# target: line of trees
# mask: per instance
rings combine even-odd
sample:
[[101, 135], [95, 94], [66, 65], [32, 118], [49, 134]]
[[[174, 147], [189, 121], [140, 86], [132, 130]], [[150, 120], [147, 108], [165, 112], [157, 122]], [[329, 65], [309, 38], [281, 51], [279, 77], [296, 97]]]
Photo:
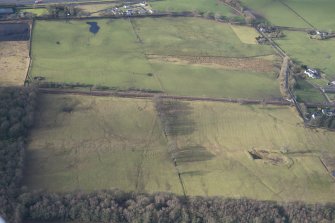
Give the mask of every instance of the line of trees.
[[22, 177], [22, 170], [24, 162], [24, 138], [28, 129], [33, 123], [33, 114], [35, 106], [36, 93], [33, 88], [0, 88], [0, 216], [1, 216], [9, 220], [7, 221], [13, 222], [17, 215], [15, 211], [16, 207], [15, 203], [16, 199], [19, 194], [19, 187]]
[[279, 204], [275, 202], [265, 201], [258, 201], [247, 199], [226, 199], [219, 197], [187, 197], [164, 193], [148, 194], [128, 193], [117, 190], [111, 190], [109, 191], [99, 191], [92, 193], [86, 193], [76, 192], [68, 194], [54, 194], [41, 192], [22, 194], [19, 200], [21, 206], [20, 209], [22, 215], [25, 219], [44, 222], [51, 221], [70, 221], [75, 220], [83, 222], [131, 222], [154, 223], [181, 222], [204, 223], [230, 222], [281, 223], [291, 222], [294, 223], [309, 222], [307, 223], [318, 222], [329, 223], [335, 220], [335, 204], [321, 205], [308, 205], [300, 203]]

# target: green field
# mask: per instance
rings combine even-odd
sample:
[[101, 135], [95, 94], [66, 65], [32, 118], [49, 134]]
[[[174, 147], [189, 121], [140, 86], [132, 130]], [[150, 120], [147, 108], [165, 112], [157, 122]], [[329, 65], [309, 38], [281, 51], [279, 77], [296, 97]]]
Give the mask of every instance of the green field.
[[274, 54], [274, 52], [270, 46], [262, 45], [246, 44], [242, 42], [232, 29], [230, 25], [225, 23], [221, 23], [204, 19], [188, 18], [169, 18], [151, 19], [147, 18], [147, 19], [134, 20], [136, 30], [143, 42], [145, 52], [149, 54], [172, 55], [191, 55], [214, 56], [237, 57], [254, 57]]
[[287, 4], [295, 11], [301, 16], [304, 18], [315, 27], [318, 29], [328, 31], [334, 31], [335, 29], [335, 15], [333, 12], [333, 10], [335, 6], [335, 2], [332, 0], [320, 0], [316, 1], [312, 0], [286, 0], [285, 3]]
[[194, 12], [209, 13], [213, 13], [225, 16], [232, 16], [233, 14], [230, 9], [221, 2], [220, 1], [212, 0], [163, 0], [161, 1], [150, 1], [150, 4], [154, 10], [162, 11], [181, 12], [185, 11]]
[[182, 55], [195, 56], [215, 56], [231, 58], [260, 58], [264, 56], [273, 55], [273, 51], [270, 46], [263, 46], [242, 43], [232, 29], [230, 25], [202, 19], [190, 18], [162, 18], [158, 19], [146, 18], [147, 19], [129, 20], [124, 19], [114, 20], [96, 20], [101, 28], [97, 34], [90, 33], [86, 21], [37, 21], [33, 32], [32, 61], [31, 77], [44, 76], [48, 82], [59, 82], [87, 84], [105, 86], [117, 89], [157, 90], [171, 94], [216, 97], [240, 97], [267, 98], [280, 97], [279, 89], [276, 78], [271, 69], [264, 72], [253, 72], [252, 70], [224, 69], [213, 66], [200, 67], [195, 64], [171, 64], [164, 61], [152, 62], [148, 59], [148, 55], [163, 55], [178, 56]]
[[308, 66], [321, 69], [326, 74], [326, 78], [330, 80], [335, 79], [335, 53], [333, 49], [335, 48], [335, 39], [322, 40], [324, 41], [310, 39], [306, 33], [289, 31], [285, 31], [285, 37], [276, 41], [282, 49], [286, 51], [291, 58], [299, 62]]
[[322, 0], [318, 1], [312, 0], [242, 0], [243, 4], [252, 9], [275, 25], [284, 26], [296, 27], [303, 28], [311, 28], [311, 24], [315, 28], [327, 31], [334, 30], [335, 28], [335, 16], [333, 10], [335, 6], [335, 2], [332, 0]]
[[[278, 0], [242, 0], [242, 3], [256, 12], [260, 15], [265, 18], [273, 24], [275, 25], [282, 26], [287, 26], [305, 28], [310, 28], [310, 26], [293, 12], [290, 10], [283, 4]], [[288, 1], [282, 1], [286, 3]]]
[[297, 96], [298, 100], [298, 101], [307, 102], [314, 102], [318, 103], [322, 102], [326, 102], [326, 101], [325, 97], [321, 94], [320, 90], [317, 89], [312, 86], [308, 81], [304, 80], [299, 80], [297, 81], [298, 87], [295, 88], [295, 95]]
[[[38, 115], [39, 119], [29, 137], [27, 155], [27, 164], [24, 183], [30, 189], [46, 189], [50, 191], [69, 191], [77, 189], [88, 191], [99, 189], [121, 188], [128, 191], [132, 190], [145, 192], [168, 191], [182, 194], [182, 188], [178, 178], [179, 171], [187, 195], [221, 195], [229, 197], [246, 197], [260, 199], [285, 201], [300, 200], [308, 202], [321, 202], [334, 201], [335, 183], [318, 158], [325, 154], [334, 154], [335, 133], [321, 130], [306, 129], [292, 107], [258, 106], [205, 102], [170, 102], [166, 104], [162, 114], [156, 112], [158, 101], [131, 99], [88, 97], [80, 96], [42, 95]], [[252, 149], [264, 150], [282, 159], [283, 163], [270, 163], [265, 159], [253, 160], [247, 152]], [[175, 168], [173, 158], [177, 164]]]
[[167, 142], [160, 128], [152, 102], [145, 100], [138, 100], [111, 98], [41, 95], [37, 114], [39, 118], [34, 129], [29, 136], [27, 163], [24, 182], [30, 190], [37, 189], [44, 189], [61, 192], [74, 190], [78, 189], [88, 191], [103, 189], [119, 188], [128, 191], [148, 192], [161, 191], [168, 191], [180, 194], [181, 190], [177, 174], [166, 149]]
[[[271, 106], [243, 106], [234, 104], [201, 102], [195, 102], [191, 105], [193, 109], [192, 119], [196, 122], [195, 130], [192, 134], [175, 137], [176, 144], [181, 148], [199, 144], [215, 156], [208, 161], [181, 163], [180, 167], [187, 194], [208, 195], [221, 195], [237, 197], [249, 197], [257, 199], [264, 199], [288, 201], [297, 200], [303, 200], [309, 202], [317, 202], [334, 201], [333, 195], [335, 188], [334, 181], [325, 169], [319, 159], [320, 154], [325, 153], [334, 154], [333, 146], [335, 133], [321, 130], [316, 131], [304, 128], [300, 120], [292, 108]], [[267, 163], [263, 160], [253, 160], [248, 157], [247, 151], [253, 148], [260, 149], [279, 154], [284, 158], [290, 160], [290, 164], [284, 165]], [[286, 151], [285, 155], [280, 152], [284, 147]]]

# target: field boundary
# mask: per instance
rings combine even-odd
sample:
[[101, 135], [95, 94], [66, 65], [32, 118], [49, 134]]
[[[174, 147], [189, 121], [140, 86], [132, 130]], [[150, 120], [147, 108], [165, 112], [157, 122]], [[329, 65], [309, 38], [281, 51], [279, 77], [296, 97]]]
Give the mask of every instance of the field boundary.
[[27, 80], [32, 81], [31, 77], [30, 76], [31, 67], [32, 63], [32, 37], [33, 31], [35, 24], [35, 20], [32, 20], [31, 23], [30, 32], [29, 47], [28, 45], [29, 49], [29, 63], [25, 79], [24, 84], [26, 84]]
[[96, 90], [88, 91], [72, 90], [66, 89], [44, 88], [39, 88], [39, 93], [54, 94], [73, 94], [78, 95], [97, 96], [114, 97], [137, 98], [153, 98], [158, 96], [163, 99], [171, 99], [189, 101], [198, 101], [221, 102], [231, 103], [248, 104], [267, 104], [283, 106], [289, 106], [293, 104], [286, 100], [281, 99], [279, 100], [269, 100], [238, 98], [222, 98], [200, 97], [187, 96], [169, 95], [143, 92], [135, 91], [94, 91]]
[[296, 11], [287, 4], [281, 0], [278, 1], [290, 10], [295, 14], [306, 23], [311, 27], [314, 29], [316, 29], [310, 22], [303, 17]]

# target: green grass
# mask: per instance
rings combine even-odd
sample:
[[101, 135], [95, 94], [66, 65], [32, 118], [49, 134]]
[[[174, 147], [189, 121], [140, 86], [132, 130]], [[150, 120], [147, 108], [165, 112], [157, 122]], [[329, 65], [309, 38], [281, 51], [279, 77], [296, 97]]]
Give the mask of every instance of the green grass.
[[122, 89], [145, 89], [165, 91], [170, 94], [222, 97], [250, 97], [263, 98], [280, 97], [277, 82], [271, 73], [261, 73], [245, 71], [231, 71], [218, 68], [214, 66], [205, 68], [191, 64], [185, 65], [176, 65], [162, 61], [158, 63], [151, 62], [147, 59], [146, 54], [169, 55], [192, 55], [235, 57], [256, 57], [266, 55], [273, 55], [273, 50], [268, 46], [261, 46], [242, 43], [229, 25], [203, 19], [189, 18], [178, 19], [174, 18], [164, 18], [158, 19], [147, 18], [136, 20], [96, 20], [101, 28], [96, 35], [88, 32], [89, 27], [85, 21], [71, 21], [67, 22], [53, 21], [37, 21], [33, 34], [32, 62], [31, 76], [44, 76], [48, 82], [61, 82], [100, 85]]
[[322, 30], [329, 31], [334, 31], [335, 29], [335, 13], [334, 15], [333, 10], [335, 7], [335, 2], [332, 0], [321, 0], [317, 1], [311, 0], [287, 0], [283, 2], [285, 2], [301, 16], [304, 18], [315, 27]]
[[[167, 191], [182, 194], [178, 176], [171, 157], [175, 157], [187, 195], [202, 195], [234, 197], [245, 197], [264, 200], [319, 202], [327, 202], [334, 201], [333, 191], [334, 181], [318, 159], [321, 154], [334, 154], [335, 133], [323, 130], [314, 130], [305, 128], [294, 109], [289, 107], [244, 105], [208, 102], [185, 102], [175, 106], [167, 104], [166, 118], [174, 123], [177, 131], [165, 138], [161, 127], [163, 123], [155, 110], [153, 102], [141, 99], [128, 99], [79, 96], [42, 95], [37, 115], [39, 118], [28, 139], [27, 162], [24, 184], [29, 190], [44, 189], [51, 191], [70, 191], [78, 189], [89, 191], [100, 189], [120, 188], [127, 191], [139, 191], [144, 192]], [[259, 160], [252, 160], [246, 151], [254, 148], [265, 150], [280, 154], [289, 161], [289, 165], [275, 165]], [[63, 112], [64, 108], [74, 107], [71, 113]], [[284, 148], [288, 151], [284, 154], [278, 152]], [[174, 114], [183, 118], [173, 118]]]
[[204, 67], [168, 64], [162, 63], [157, 63], [152, 65], [157, 71], [156, 75], [161, 82], [163, 91], [170, 94], [198, 96], [203, 97], [210, 97], [253, 98], [279, 98], [281, 97], [277, 81], [273, 74], [263, 73], [257, 73], [242, 71], [227, 71], [219, 69], [212, 69]]
[[305, 80], [298, 80], [298, 82], [297, 82], [299, 87], [295, 89], [295, 95], [297, 96], [298, 100], [298, 101], [307, 102], [313, 102], [318, 103], [323, 102], [327, 102], [325, 98], [318, 89], [315, 88], [309, 83]]
[[131, 25], [127, 20], [97, 20], [101, 30], [95, 35], [89, 32], [89, 27], [85, 21], [55, 22], [37, 21], [33, 35], [32, 57], [33, 61], [31, 72], [32, 76], [42, 76], [46, 77], [48, 81], [57, 82], [76, 82], [125, 88], [131, 87], [157, 90], [159, 87], [156, 81], [151, 77], [146, 74], [152, 72], [150, 65], [142, 53], [140, 46], [136, 43], [136, 39], [133, 33]]
[[[256, 12], [260, 15], [264, 17], [274, 25], [283, 26], [297, 27], [304, 28], [310, 28], [310, 26], [303, 20], [293, 12], [290, 10], [283, 4], [278, 0], [242, 0], [242, 3]], [[286, 3], [288, 1], [282, 1]]]
[[327, 31], [335, 31], [335, 16], [333, 10], [335, 6], [335, 2], [332, 0], [321, 0], [319, 1], [311, 0], [247, 0], [241, 0], [246, 6], [251, 8], [271, 22], [272, 24], [282, 26], [286, 26], [304, 28], [312, 28], [308, 23], [312, 24], [315, 28]]
[[310, 39], [306, 33], [298, 32], [293, 32], [285, 31], [286, 38], [276, 40], [276, 41], [282, 49], [286, 51], [291, 58], [301, 63], [312, 67], [321, 69], [326, 74], [326, 78], [331, 80], [331, 79], [335, 78], [335, 65], [334, 61], [335, 57], [335, 53], [333, 49], [335, 48], [335, 39], [322, 40], [324, 41]]
[[48, 14], [48, 10], [45, 8], [37, 8], [35, 9], [23, 9], [19, 11], [24, 12], [26, 12], [31, 13], [37, 16], [40, 16]]
[[260, 36], [259, 35], [259, 33], [253, 27], [243, 26], [231, 25], [232, 30], [233, 30], [240, 40], [242, 42], [248, 44], [257, 44], [256, 37]]
[[[153, 105], [150, 101], [142, 100], [71, 96], [42, 95], [39, 104], [39, 109], [37, 114], [39, 118], [29, 137], [27, 156], [27, 164], [24, 183], [30, 190], [39, 189], [44, 189], [61, 192], [79, 189], [86, 191], [102, 189], [120, 188], [127, 191], [149, 192], [162, 191], [168, 191], [180, 194], [181, 189], [177, 174], [166, 148], [167, 142], [160, 128], [159, 122], [156, 116]], [[73, 111], [69, 113], [62, 110], [66, 107], [73, 107]]]
[[199, 12], [206, 13], [210, 12], [225, 16], [229, 16], [233, 15], [230, 9], [222, 3], [220, 1], [212, 0], [163, 0], [161, 1], [150, 1], [150, 4], [154, 10], [162, 11], [181, 12], [186, 11]]
[[[334, 201], [333, 193], [334, 181], [318, 159], [321, 152], [334, 154], [333, 146], [335, 133], [321, 130], [316, 131], [304, 128], [293, 108], [272, 106], [243, 106], [234, 104], [202, 102], [191, 102], [193, 110], [192, 119], [196, 122], [195, 131], [189, 135], [176, 136], [176, 142], [179, 148], [188, 147], [194, 145], [200, 145], [206, 148], [214, 157], [210, 160], [199, 162], [183, 162], [178, 164], [182, 174], [182, 178], [186, 186], [186, 194], [211, 196], [220, 195], [231, 197], [246, 197], [258, 199], [287, 201], [298, 200], [309, 202], [321, 202]], [[261, 160], [251, 160], [246, 152], [253, 148], [257, 148], [280, 153], [280, 149], [287, 148], [288, 153], [283, 155], [292, 162], [292, 166], [282, 165], [276, 165], [265, 163]]]
[[165, 55], [192, 55], [238, 57], [250, 57], [274, 54], [270, 46], [247, 44], [242, 43], [229, 24], [221, 23], [198, 18], [167, 18], [151, 19], [147, 18], [145, 19], [133, 20], [136, 25], [136, 30], [139, 34], [143, 42], [145, 53]]

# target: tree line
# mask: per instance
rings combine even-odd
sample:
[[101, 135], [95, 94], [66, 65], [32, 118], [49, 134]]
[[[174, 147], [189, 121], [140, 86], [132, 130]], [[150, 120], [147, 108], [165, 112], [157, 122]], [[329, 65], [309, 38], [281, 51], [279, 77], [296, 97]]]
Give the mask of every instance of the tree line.
[[247, 199], [231, 199], [219, 197], [187, 197], [166, 193], [147, 194], [129, 193], [118, 190], [109, 190], [107, 191], [98, 191], [91, 193], [74, 192], [67, 194], [58, 194], [39, 192], [22, 194], [19, 199], [20, 209], [20, 213], [25, 219], [34, 220], [38, 220], [42, 222], [53, 221], [71, 221], [76, 220], [82, 222], [100, 222], [163, 223], [174, 222], [210, 223], [227, 222], [246, 223], [250, 222], [261, 223], [285, 223], [289, 222], [296, 223], [309, 222], [307, 223], [318, 222], [329, 223], [335, 220], [335, 204], [315, 205], [308, 205], [301, 203], [296, 203], [280, 204], [276, 202], [266, 201], [259, 201]]
[[22, 170], [24, 162], [24, 138], [26, 135], [28, 130], [33, 123], [33, 114], [35, 107], [36, 91], [32, 88], [0, 88], [0, 216], [9, 219], [10, 223], [15, 217], [15, 209], [16, 211], [15, 203], [16, 199], [19, 194], [19, 187], [22, 177]]

